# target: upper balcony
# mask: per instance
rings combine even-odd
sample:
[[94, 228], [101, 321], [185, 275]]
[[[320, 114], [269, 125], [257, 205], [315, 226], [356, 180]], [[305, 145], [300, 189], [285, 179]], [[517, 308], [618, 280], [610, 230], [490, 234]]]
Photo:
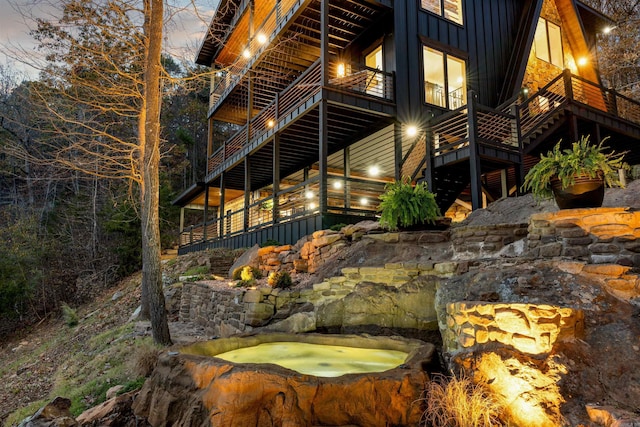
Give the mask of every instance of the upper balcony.
[[[275, 100], [276, 94], [283, 92], [320, 58], [321, 22], [321, 0], [256, 0], [252, 8], [249, 2], [243, 4], [232, 14], [217, 13], [226, 21], [227, 31], [223, 24], [214, 20], [210, 32], [198, 56], [198, 63], [214, 66], [218, 70], [212, 77], [209, 115], [219, 120], [242, 125]], [[332, 57], [349, 62], [354, 42], [378, 23], [382, 16], [390, 11], [391, 5], [389, 1], [332, 0], [329, 4], [329, 50]], [[247, 113], [249, 84], [253, 103], [251, 115]], [[354, 79], [363, 78], [364, 83], [355, 81], [353, 85], [366, 84], [363, 75], [354, 75]], [[351, 75], [363, 70], [359, 68], [342, 74]], [[212, 40], [217, 37], [224, 42], [215, 44]], [[361, 58], [352, 58], [357, 62]]]

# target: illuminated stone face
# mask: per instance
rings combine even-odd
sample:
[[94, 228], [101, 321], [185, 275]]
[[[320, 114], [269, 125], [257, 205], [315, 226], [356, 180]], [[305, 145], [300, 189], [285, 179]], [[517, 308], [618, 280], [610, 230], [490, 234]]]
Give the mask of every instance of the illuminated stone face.
[[442, 331], [445, 352], [452, 354], [462, 350], [482, 349], [497, 345], [509, 347], [527, 354], [537, 355], [549, 353], [556, 342], [565, 339], [579, 338], [583, 335], [584, 317], [582, 310], [546, 305], [515, 303], [458, 302], [447, 304], [447, 329]]
[[272, 340], [281, 341], [302, 340], [325, 344], [350, 342], [356, 346], [401, 350], [411, 354], [402, 366], [383, 372], [345, 375], [325, 378], [299, 373], [273, 364], [261, 363], [233, 363], [214, 357], [202, 357], [203, 344], [181, 350], [181, 354], [167, 353], [161, 356], [152, 376], [145, 384], [134, 404], [135, 413], [148, 419], [151, 425], [165, 425], [169, 423], [175, 426], [208, 425], [219, 426], [253, 426], [364, 425], [372, 427], [385, 427], [391, 425], [418, 425], [424, 408], [418, 403], [429, 377], [421, 368], [430, 362], [435, 350], [435, 346], [420, 341], [386, 337], [339, 336], [308, 334], [263, 334], [249, 337], [213, 340], [217, 353]]

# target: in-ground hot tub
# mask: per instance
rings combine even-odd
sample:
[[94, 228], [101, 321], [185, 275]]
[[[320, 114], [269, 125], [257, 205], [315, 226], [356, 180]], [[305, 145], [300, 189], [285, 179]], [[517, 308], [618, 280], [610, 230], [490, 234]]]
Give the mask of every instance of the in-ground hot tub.
[[[377, 337], [346, 335], [294, 334], [264, 334], [255, 336], [227, 338], [196, 344], [180, 349], [179, 353], [167, 353], [162, 355], [152, 376], [145, 384], [135, 403], [136, 413], [147, 418], [152, 425], [167, 425], [260, 426], [310, 426], [314, 425], [335, 426], [389, 426], [418, 425], [423, 408], [419, 399], [428, 379], [425, 369], [435, 352], [432, 344], [395, 337]], [[277, 352], [286, 352], [296, 346], [300, 352], [294, 359], [296, 365], [306, 365], [328, 369], [330, 375], [324, 377], [301, 372], [271, 363], [240, 363], [224, 360], [216, 356], [232, 351], [252, 353], [266, 344]], [[308, 347], [317, 350], [317, 346], [332, 346], [328, 350], [339, 355], [347, 355], [353, 351], [361, 355], [361, 363], [350, 363], [347, 356], [347, 370], [357, 368], [358, 373], [335, 372], [339, 364], [335, 359], [306, 353]], [[380, 358], [391, 364], [379, 366]]]

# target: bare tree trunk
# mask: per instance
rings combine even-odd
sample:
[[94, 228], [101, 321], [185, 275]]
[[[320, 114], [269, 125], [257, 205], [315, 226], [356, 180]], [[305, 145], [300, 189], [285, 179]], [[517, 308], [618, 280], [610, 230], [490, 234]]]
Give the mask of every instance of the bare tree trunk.
[[143, 292], [146, 288], [153, 338], [156, 343], [166, 345], [171, 343], [162, 285], [160, 253], [159, 211], [160, 115], [161, 101], [160, 84], [161, 62], [161, 48], [163, 32], [163, 0], [145, 0], [145, 32], [148, 45], [144, 78], [145, 90], [144, 113], [140, 116], [144, 123], [144, 137], [141, 141], [142, 169], [141, 199], [142, 240], [142, 257], [143, 265], [142, 284]]

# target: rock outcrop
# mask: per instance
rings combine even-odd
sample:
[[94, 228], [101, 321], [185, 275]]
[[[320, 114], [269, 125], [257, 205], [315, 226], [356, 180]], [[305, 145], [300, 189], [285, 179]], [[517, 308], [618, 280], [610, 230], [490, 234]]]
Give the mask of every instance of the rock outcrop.
[[323, 378], [301, 374], [272, 364], [236, 364], [208, 357], [169, 353], [161, 356], [153, 375], [145, 384], [134, 404], [135, 413], [147, 419], [153, 427], [208, 425], [219, 427], [244, 426], [302, 426], [317, 425], [338, 426], [355, 425], [375, 427], [398, 426], [414, 426], [418, 424], [423, 411], [420, 398], [428, 378], [423, 368], [433, 357], [434, 345], [427, 344], [413, 353], [406, 365], [382, 373], [350, 374], [332, 378]]

